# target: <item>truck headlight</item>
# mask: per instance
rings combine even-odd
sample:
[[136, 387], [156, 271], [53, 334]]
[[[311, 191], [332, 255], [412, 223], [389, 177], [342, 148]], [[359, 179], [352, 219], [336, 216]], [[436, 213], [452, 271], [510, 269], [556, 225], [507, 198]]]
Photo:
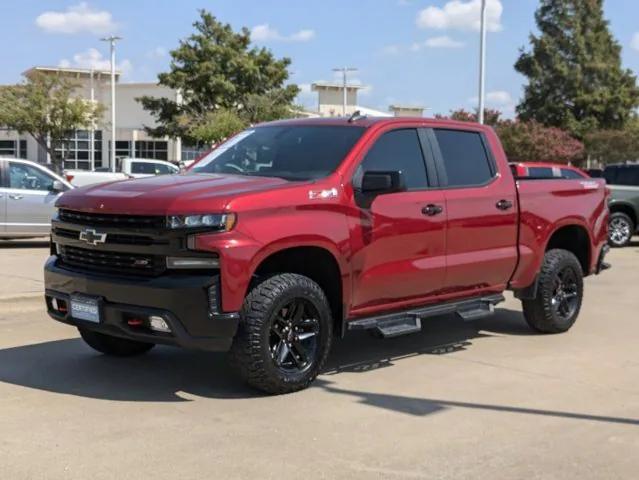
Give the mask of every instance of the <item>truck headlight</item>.
[[186, 215], [171, 215], [167, 217], [167, 226], [172, 229], [195, 228], [204, 228], [219, 231], [226, 231], [230, 230], [234, 227], [237, 218], [234, 213], [227, 213], [225, 214], [208, 214]]

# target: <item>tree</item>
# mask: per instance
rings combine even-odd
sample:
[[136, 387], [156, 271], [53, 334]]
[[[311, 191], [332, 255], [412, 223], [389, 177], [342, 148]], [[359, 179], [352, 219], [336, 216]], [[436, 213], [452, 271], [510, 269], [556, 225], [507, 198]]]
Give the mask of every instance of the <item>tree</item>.
[[[447, 119], [459, 121], [474, 122], [478, 121], [477, 108], [473, 113], [464, 109], [458, 109], [456, 110], [452, 110], [449, 115], [445, 116], [440, 114], [435, 115], [435, 118], [442, 119]], [[495, 126], [504, 121], [501, 118], [502, 112], [494, 109], [484, 109], [484, 123], [488, 125]]]
[[[194, 23], [196, 32], [183, 41], [171, 53], [170, 71], [159, 75], [159, 83], [179, 92], [182, 97], [180, 101], [145, 96], [139, 99], [143, 106], [153, 114], [157, 122], [157, 127], [145, 127], [149, 134], [156, 137], [168, 136], [174, 138], [180, 137], [191, 143], [215, 141], [223, 139], [230, 125], [241, 127], [255, 123], [289, 116], [299, 90], [296, 85], [284, 85], [289, 76], [288, 68], [291, 62], [288, 58], [276, 59], [270, 51], [264, 48], [251, 47], [250, 32], [245, 28], [236, 33], [229, 24], [220, 23], [208, 12], [201, 10], [199, 20]], [[217, 121], [222, 121], [218, 132]]]
[[584, 146], [582, 142], [574, 138], [567, 132], [555, 127], [545, 127], [536, 121], [532, 120], [527, 122], [517, 121], [506, 121], [500, 124], [496, 129], [509, 161], [534, 161], [566, 164], [580, 162], [584, 159]]
[[104, 108], [99, 103], [92, 104], [73, 94], [79, 86], [62, 75], [37, 73], [26, 78], [24, 82], [16, 85], [11, 85], [0, 88], [0, 125], [11, 130], [15, 130], [22, 134], [30, 134], [36, 141], [50, 156], [55, 169], [60, 172], [63, 167], [63, 152], [70, 137], [75, 130], [87, 128], [102, 115]]
[[516, 109], [521, 120], [535, 120], [547, 126], [558, 127], [569, 131], [578, 138], [583, 138], [587, 133], [596, 129], [621, 129], [633, 115], [633, 111], [639, 104], [639, 92], [635, 77], [630, 70], [622, 69], [620, 55], [621, 48], [608, 29], [608, 23], [603, 16], [603, 0], [542, 0], [535, 16], [540, 35], [530, 35], [531, 51], [522, 50], [514, 68], [529, 79], [522, 100]]
[[[525, 122], [518, 120], [501, 120], [502, 111], [497, 110], [485, 110], [485, 120], [486, 124], [493, 126], [500, 139], [509, 161], [535, 161], [567, 164], [584, 160], [584, 146], [582, 142], [572, 137], [569, 133], [558, 128], [544, 126], [533, 120]], [[461, 109], [454, 110], [447, 116], [437, 114], [435, 118], [473, 122], [477, 122], [477, 114]]]
[[603, 164], [619, 162], [634, 161], [639, 160], [639, 125], [636, 120], [622, 130], [600, 130], [587, 134], [584, 140], [586, 146], [586, 150], [591, 159]]

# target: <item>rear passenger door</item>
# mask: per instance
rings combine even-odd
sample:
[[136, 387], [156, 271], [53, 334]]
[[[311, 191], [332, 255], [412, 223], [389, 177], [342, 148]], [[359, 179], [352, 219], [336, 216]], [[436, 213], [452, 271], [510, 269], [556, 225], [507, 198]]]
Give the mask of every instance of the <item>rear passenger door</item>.
[[447, 263], [445, 293], [462, 296], [489, 291], [504, 289], [516, 265], [517, 257], [517, 203], [515, 186], [511, 175], [499, 175], [485, 135], [477, 130], [437, 129], [429, 130], [438, 169], [438, 174], [444, 194], [447, 214], [446, 244]]
[[349, 216], [353, 256], [351, 262], [354, 276], [351, 308], [353, 312], [365, 310], [365, 314], [377, 309], [390, 309], [400, 306], [422, 303], [431, 298], [441, 289], [445, 276], [445, 232], [446, 216], [443, 191], [432, 188], [433, 181], [427, 174], [424, 154], [434, 170], [431, 150], [424, 136], [414, 128], [403, 128], [387, 131], [379, 136], [365, 154], [353, 178], [355, 190], [358, 180], [366, 171], [401, 171], [406, 184], [406, 191], [377, 195], [370, 205], [356, 202], [357, 213]]

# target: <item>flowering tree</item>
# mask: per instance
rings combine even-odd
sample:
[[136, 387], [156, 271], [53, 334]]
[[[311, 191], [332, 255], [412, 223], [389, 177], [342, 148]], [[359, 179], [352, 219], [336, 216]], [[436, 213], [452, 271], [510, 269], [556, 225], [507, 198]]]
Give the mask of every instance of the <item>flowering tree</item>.
[[[535, 161], [559, 163], [580, 163], [585, 157], [585, 151], [584, 144], [565, 131], [554, 127], [545, 127], [536, 121], [502, 120], [500, 110], [485, 110], [485, 123], [494, 127], [501, 140], [509, 161]], [[449, 116], [435, 115], [440, 119], [450, 119], [460, 121], [477, 122], [477, 114], [463, 109], [451, 111]]]

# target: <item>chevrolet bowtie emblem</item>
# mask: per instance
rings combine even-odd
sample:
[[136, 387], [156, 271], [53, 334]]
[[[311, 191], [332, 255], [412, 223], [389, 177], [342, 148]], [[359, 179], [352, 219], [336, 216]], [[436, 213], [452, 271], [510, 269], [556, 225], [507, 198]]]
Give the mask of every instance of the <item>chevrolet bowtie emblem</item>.
[[93, 229], [86, 229], [81, 231], [79, 238], [80, 240], [84, 241], [90, 245], [96, 245], [105, 243], [107, 235], [106, 233], [100, 233]]

